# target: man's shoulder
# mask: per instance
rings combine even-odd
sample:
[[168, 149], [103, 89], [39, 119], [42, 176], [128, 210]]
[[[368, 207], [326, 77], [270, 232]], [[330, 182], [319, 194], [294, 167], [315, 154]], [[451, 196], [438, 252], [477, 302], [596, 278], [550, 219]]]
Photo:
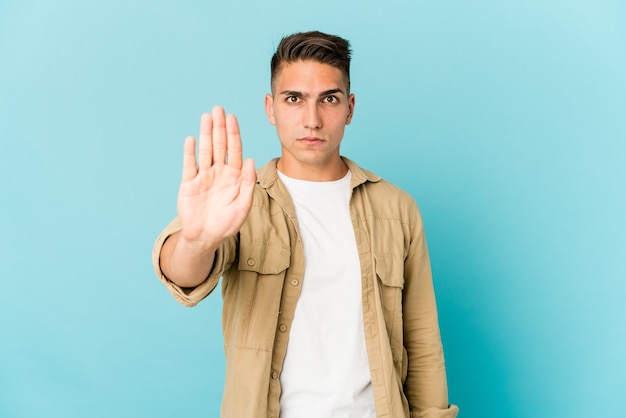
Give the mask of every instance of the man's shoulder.
[[395, 202], [402, 202], [409, 205], [415, 205], [415, 201], [409, 193], [395, 184], [381, 177], [373, 172], [359, 166], [355, 162], [351, 162], [353, 174], [356, 170], [363, 179], [362, 183], [359, 186], [367, 190], [369, 195], [376, 198], [376, 200], [386, 199]]
[[381, 177], [379, 181], [373, 182], [367, 182], [362, 185], [367, 192], [367, 194], [374, 204], [391, 208], [389, 209], [398, 208], [396, 209], [407, 208], [412, 209], [417, 207], [415, 200], [409, 193], [393, 183]]

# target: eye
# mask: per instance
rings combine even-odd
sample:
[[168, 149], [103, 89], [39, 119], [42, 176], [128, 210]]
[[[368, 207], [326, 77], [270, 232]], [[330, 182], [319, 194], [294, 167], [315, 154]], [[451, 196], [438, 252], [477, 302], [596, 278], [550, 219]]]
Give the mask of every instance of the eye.
[[336, 103], [338, 102], [338, 98], [335, 96], [327, 96], [323, 98], [323, 102], [331, 104]]
[[297, 96], [295, 96], [291, 95], [293, 96], [288, 96], [286, 97], [286, 101], [289, 103], [298, 103], [299, 101], [299, 97]]

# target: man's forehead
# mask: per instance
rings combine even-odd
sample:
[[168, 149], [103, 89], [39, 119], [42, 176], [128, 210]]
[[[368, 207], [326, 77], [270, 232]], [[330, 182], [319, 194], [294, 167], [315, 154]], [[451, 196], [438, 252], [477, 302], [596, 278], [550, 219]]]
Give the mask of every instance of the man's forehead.
[[297, 91], [310, 94], [317, 94], [326, 91], [339, 89], [342, 93], [346, 94], [347, 90], [347, 79], [340, 69], [330, 65], [311, 60], [305, 61], [297, 61], [290, 63], [285, 62], [280, 64], [279, 68], [272, 82], [272, 89], [274, 93], [285, 91]]

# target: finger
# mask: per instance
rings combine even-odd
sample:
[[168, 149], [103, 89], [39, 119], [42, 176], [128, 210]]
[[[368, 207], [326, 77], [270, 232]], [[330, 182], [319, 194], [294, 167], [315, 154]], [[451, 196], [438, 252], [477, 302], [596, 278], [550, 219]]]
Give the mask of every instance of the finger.
[[226, 126], [224, 109], [220, 106], [215, 106], [212, 113], [213, 119], [213, 129], [212, 133], [213, 145], [213, 165], [224, 165], [226, 156], [227, 149]]
[[212, 115], [208, 113], [204, 113], [201, 118], [198, 151], [198, 170], [207, 170], [212, 166], [213, 151], [212, 138], [213, 120]]
[[239, 169], [242, 165], [242, 147], [240, 133], [238, 123], [235, 115], [229, 114], [226, 118], [227, 149], [227, 162], [229, 166]]
[[183, 161], [183, 165], [182, 180], [187, 181], [193, 179], [197, 174], [197, 170], [195, 154], [195, 144], [196, 142], [194, 137], [189, 136], [185, 140], [184, 144]]

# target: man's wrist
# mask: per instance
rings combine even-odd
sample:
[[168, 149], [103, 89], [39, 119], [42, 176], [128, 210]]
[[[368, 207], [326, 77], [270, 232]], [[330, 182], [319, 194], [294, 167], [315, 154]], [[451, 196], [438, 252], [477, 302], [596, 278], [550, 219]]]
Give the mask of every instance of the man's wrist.
[[180, 231], [170, 238], [172, 238], [176, 240], [174, 244], [176, 248], [174, 251], [180, 254], [184, 254], [185, 256], [195, 258], [197, 257], [204, 258], [214, 253], [221, 244], [221, 241], [215, 239], [203, 240], [188, 240], [182, 232]]

